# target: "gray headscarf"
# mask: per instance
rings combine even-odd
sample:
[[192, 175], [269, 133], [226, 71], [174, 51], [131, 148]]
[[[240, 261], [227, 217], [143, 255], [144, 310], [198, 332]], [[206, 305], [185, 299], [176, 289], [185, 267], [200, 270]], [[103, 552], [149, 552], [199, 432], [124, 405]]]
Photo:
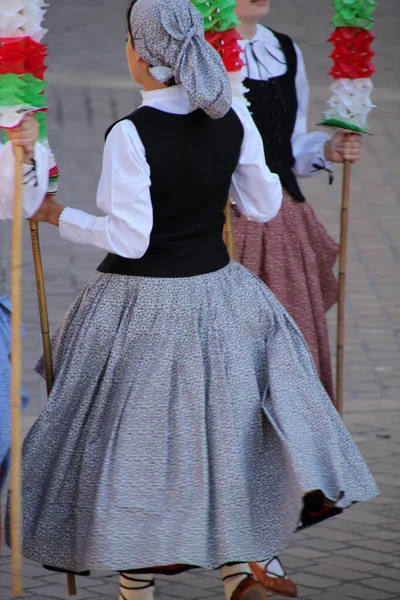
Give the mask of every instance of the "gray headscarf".
[[140, 57], [151, 65], [150, 73], [158, 81], [164, 83], [173, 77], [177, 84], [182, 84], [186, 89], [191, 105], [195, 108], [202, 108], [211, 118], [219, 118], [225, 115], [231, 106], [232, 98], [230, 83], [226, 70], [218, 54], [205, 39], [204, 32], [203, 17], [194, 7], [189, 0], [137, 0], [132, 8], [130, 16], [130, 27], [134, 45]]

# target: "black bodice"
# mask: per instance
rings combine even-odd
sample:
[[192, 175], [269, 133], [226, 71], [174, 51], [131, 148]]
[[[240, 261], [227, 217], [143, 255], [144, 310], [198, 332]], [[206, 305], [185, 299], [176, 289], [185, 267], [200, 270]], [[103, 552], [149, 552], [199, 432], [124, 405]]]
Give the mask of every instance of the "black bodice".
[[[232, 177], [238, 162], [244, 133], [241, 121], [232, 108], [223, 118], [213, 120], [200, 109], [185, 115], [171, 114], [145, 106], [124, 118], [134, 123], [145, 150], [146, 159], [151, 171], [151, 184], [150, 191], [153, 215], [153, 226], [147, 251], [141, 258], [131, 259], [109, 254], [97, 269], [101, 272], [150, 277], [188, 277], [215, 271], [228, 265], [229, 257], [222, 239], [224, 212]], [[132, 177], [132, 190], [136, 184]]]
[[295, 199], [300, 202], [305, 201], [293, 170], [295, 160], [293, 155], [291, 139], [295, 127], [298, 105], [295, 81], [297, 69], [297, 54], [292, 40], [285, 34], [273, 32], [279, 42], [286, 59], [287, 69], [285, 74], [265, 80], [258, 80], [246, 78], [244, 82], [245, 87], [249, 90], [246, 96], [251, 105], [249, 109], [251, 113], [263, 140], [266, 162], [271, 171], [278, 174], [282, 184]]

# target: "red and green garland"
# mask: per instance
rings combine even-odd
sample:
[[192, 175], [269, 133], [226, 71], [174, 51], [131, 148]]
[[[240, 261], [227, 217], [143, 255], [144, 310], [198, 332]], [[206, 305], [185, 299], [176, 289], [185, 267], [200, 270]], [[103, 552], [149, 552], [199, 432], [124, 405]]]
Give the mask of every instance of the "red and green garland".
[[242, 49], [239, 42], [242, 38], [236, 30], [236, 27], [239, 21], [235, 13], [236, 4], [236, 0], [192, 0], [193, 6], [203, 15], [204, 21], [205, 37], [210, 44], [217, 50], [225, 66], [231, 80], [233, 96], [243, 97], [244, 91], [242, 84], [244, 78], [242, 71], [244, 64], [241, 57]]
[[334, 64], [329, 74], [335, 79], [331, 87], [332, 95], [328, 102], [330, 109], [325, 112], [325, 118], [322, 123], [329, 126], [338, 127], [363, 133], [367, 133], [367, 116], [373, 107], [370, 98], [373, 87], [370, 78], [376, 70], [371, 62], [375, 52], [370, 48], [374, 38], [370, 31], [374, 21], [372, 16], [376, 6], [375, 0], [336, 0], [332, 3], [336, 11], [332, 21], [335, 29], [328, 41], [333, 44], [334, 49], [330, 56]]
[[[41, 42], [46, 32], [42, 27], [46, 5], [44, 0], [1, 0], [0, 5], [0, 127], [7, 128], [12, 128], [18, 125], [26, 114], [34, 113], [40, 125], [39, 141], [49, 148], [46, 130], [46, 113], [47, 101], [44, 91], [47, 84], [44, 79], [46, 69], [45, 60], [47, 56], [47, 46]], [[52, 162], [49, 177], [49, 193], [54, 195], [57, 191], [58, 169], [52, 154]]]

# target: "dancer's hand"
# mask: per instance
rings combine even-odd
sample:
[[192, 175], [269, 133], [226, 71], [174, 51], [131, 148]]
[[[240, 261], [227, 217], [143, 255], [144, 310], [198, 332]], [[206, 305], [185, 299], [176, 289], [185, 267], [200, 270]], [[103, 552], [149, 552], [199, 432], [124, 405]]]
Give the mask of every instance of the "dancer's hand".
[[39, 125], [36, 119], [33, 115], [27, 115], [18, 126], [11, 129], [7, 129], [7, 134], [13, 145], [22, 147], [24, 151], [23, 160], [24, 164], [29, 164], [34, 157], [34, 147], [38, 138], [39, 130]]
[[47, 222], [56, 226], [60, 225], [59, 224], [59, 219], [61, 214], [65, 207], [59, 204], [54, 200], [52, 196], [46, 195], [41, 206], [40, 207], [29, 220], [39, 222]]
[[324, 152], [326, 160], [338, 163], [342, 163], [347, 160], [351, 163], [355, 162], [359, 159], [361, 150], [361, 134], [354, 132], [350, 133], [339, 131], [334, 134], [332, 138], [325, 143]]

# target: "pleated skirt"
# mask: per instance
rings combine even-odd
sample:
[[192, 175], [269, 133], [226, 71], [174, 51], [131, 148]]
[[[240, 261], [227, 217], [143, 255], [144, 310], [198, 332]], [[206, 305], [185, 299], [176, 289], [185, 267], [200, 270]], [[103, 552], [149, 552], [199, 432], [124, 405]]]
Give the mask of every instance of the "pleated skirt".
[[[378, 490], [367, 467], [320, 382], [309, 351], [297, 326], [276, 298], [258, 278], [236, 262], [216, 272], [188, 278], [167, 279], [97, 274], [79, 295], [63, 319], [53, 339], [55, 382], [49, 401], [26, 438], [23, 451], [23, 552], [26, 557], [54, 567], [77, 571], [88, 569], [126, 570], [178, 563], [213, 568], [231, 561], [257, 561], [281, 552], [302, 520], [307, 524], [308, 512], [339, 510], [378, 495]], [[305, 509], [304, 498], [320, 498], [320, 508]], [[37, 368], [43, 373], [43, 362]]]

